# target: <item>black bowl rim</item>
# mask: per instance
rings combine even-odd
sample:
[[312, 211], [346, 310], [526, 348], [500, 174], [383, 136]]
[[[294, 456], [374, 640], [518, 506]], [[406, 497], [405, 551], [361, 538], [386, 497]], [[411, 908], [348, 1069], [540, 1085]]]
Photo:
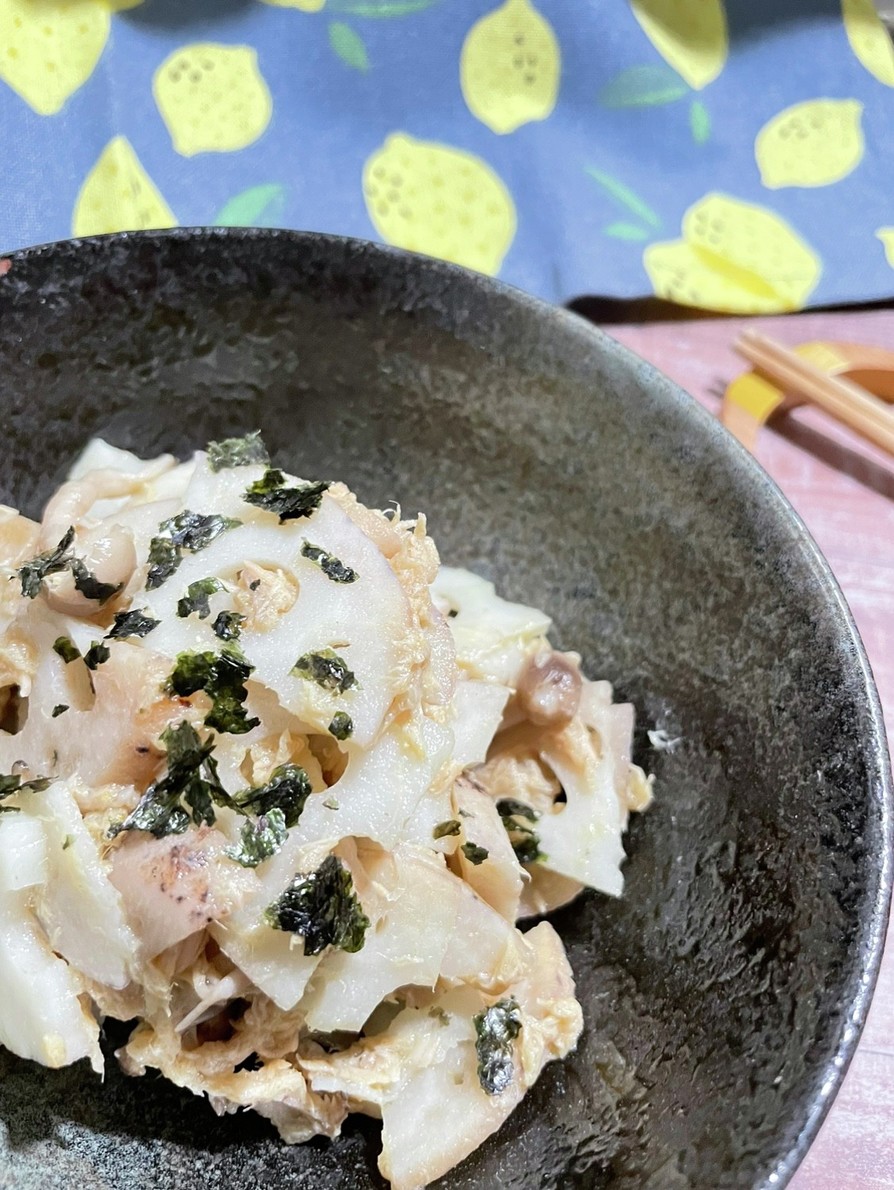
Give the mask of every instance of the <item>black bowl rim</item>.
[[597, 344], [600, 350], [622, 364], [645, 373], [644, 379], [658, 390], [680, 419], [708, 441], [740, 479], [751, 485], [770, 515], [789, 525], [804, 548], [825, 598], [842, 650], [851, 652], [863, 682], [869, 731], [863, 745], [868, 776], [867, 792], [870, 799], [879, 798], [882, 844], [881, 862], [866, 869], [866, 887], [872, 898], [871, 912], [859, 924], [860, 979], [841, 1024], [836, 1051], [826, 1064], [802, 1126], [793, 1144], [761, 1182], [760, 1190], [784, 1190], [816, 1136], [843, 1081], [858, 1044], [864, 1026], [880, 968], [891, 902], [894, 865], [894, 782], [882, 708], [866, 651], [852, 614], [832, 570], [803, 521], [772, 478], [724, 426], [680, 386], [640, 356], [574, 312], [549, 303], [507, 283], [439, 259], [359, 238], [296, 229], [195, 226], [157, 230], [129, 231], [49, 242], [2, 254], [14, 269], [15, 261], [50, 256], [62, 249], [67, 253], [161, 240], [248, 242], [266, 240], [352, 249], [433, 274], [448, 284], [472, 286], [505, 299], [543, 321], [556, 324], [587, 348]]

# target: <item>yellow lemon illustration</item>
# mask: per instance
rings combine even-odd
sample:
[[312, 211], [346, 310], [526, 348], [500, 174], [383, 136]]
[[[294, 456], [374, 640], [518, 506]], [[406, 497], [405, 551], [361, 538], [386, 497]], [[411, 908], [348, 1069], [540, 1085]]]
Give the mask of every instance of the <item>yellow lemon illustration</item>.
[[323, 9], [327, 0], [263, 0], [264, 3], [272, 6], [288, 8], [294, 8], [304, 12], [317, 12]]
[[96, 2], [103, 4], [113, 12], [124, 11], [140, 6], [145, 0], [96, 0]]
[[855, 100], [818, 99], [795, 104], [783, 110], [764, 125], [755, 140], [755, 155], [764, 186], [773, 189], [790, 186], [815, 187], [831, 184], [849, 175], [863, 158], [865, 146], [861, 126], [862, 104]]
[[0, 77], [39, 115], [57, 114], [69, 97], [89, 79], [105, 47], [109, 35], [110, 17], [108, 8], [76, 0], [0, 0]]
[[466, 37], [461, 54], [460, 77], [463, 95], [472, 114], [498, 134], [509, 133], [526, 123], [547, 118], [556, 104], [561, 72], [560, 49], [552, 27], [527, 0], [507, 0], [504, 4], [477, 21]]
[[719, 76], [726, 62], [728, 51], [728, 31], [723, 0], [630, 0], [633, 14], [654, 47], [670, 66], [695, 90], [701, 90]]
[[785, 220], [766, 208], [713, 192], [688, 209], [683, 219], [683, 239], [652, 244], [644, 252], [643, 262], [656, 296], [682, 304], [735, 313], [754, 314], [801, 309], [820, 279], [822, 264], [812, 249]]
[[890, 266], [894, 269], [894, 227], [884, 227], [878, 229], [875, 234], [882, 244], [884, 248], [887, 261]]
[[255, 51], [248, 46], [234, 46], [211, 43], [196, 43], [181, 47], [168, 56], [157, 70], [153, 79], [153, 91], [158, 108], [168, 128], [176, 151], [187, 157], [203, 152], [224, 152], [242, 149], [257, 140], [267, 128], [272, 112], [272, 101], [268, 87], [259, 70]]
[[368, 158], [363, 171], [363, 191], [369, 215], [379, 235], [387, 242], [405, 249], [435, 256], [492, 275], [497, 273], [516, 232], [516, 217], [513, 199], [501, 179], [484, 161], [473, 155], [436, 142], [417, 140], [403, 133], [394, 133]]
[[852, 51], [864, 67], [880, 82], [894, 88], [894, 44], [876, 10], [872, 0], [842, 0], [842, 11], [846, 32]]
[[142, 230], [177, 226], [177, 220], [143, 167], [128, 140], [121, 135], [110, 141], [85, 179], [78, 194], [73, 214], [72, 233], [78, 237], [127, 230]]

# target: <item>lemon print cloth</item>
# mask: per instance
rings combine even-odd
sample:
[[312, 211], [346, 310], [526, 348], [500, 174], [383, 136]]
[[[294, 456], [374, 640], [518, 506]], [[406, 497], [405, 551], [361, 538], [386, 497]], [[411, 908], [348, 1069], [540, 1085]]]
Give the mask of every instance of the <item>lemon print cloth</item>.
[[0, 252], [67, 237], [200, 224], [313, 229], [372, 239], [489, 274], [561, 304], [586, 295], [620, 299], [654, 297], [684, 305], [737, 313], [767, 313], [891, 298], [894, 293], [894, 43], [872, 0], [0, 0], [0, 106], [4, 151], [0, 183]]

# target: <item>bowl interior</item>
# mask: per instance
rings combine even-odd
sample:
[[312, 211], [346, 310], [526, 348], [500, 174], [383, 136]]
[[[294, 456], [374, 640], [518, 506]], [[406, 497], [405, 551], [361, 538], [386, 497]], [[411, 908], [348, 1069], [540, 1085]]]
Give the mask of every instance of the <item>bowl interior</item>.
[[[355, 242], [285, 233], [175, 232], [54, 246], [17, 255], [1, 286], [0, 390], [5, 418], [0, 499], [35, 514], [86, 438], [97, 433], [138, 452], [186, 452], [208, 439], [259, 427], [277, 462], [307, 477], [343, 478], [366, 503], [425, 510], [444, 559], [492, 577], [505, 595], [549, 610], [559, 646], [579, 650], [589, 675], [609, 678], [638, 707], [637, 760], [657, 776], [657, 802], [628, 835], [627, 888], [620, 902], [589, 894], [555, 917], [574, 967], [587, 1025], [581, 1046], [568, 1062], [551, 1066], [502, 1131], [444, 1181], [452, 1187], [726, 1187], [762, 1184], [775, 1168], [782, 1184], [811, 1136], [855, 1042], [879, 953], [887, 884], [886, 759], [878, 709], [852, 624], [809, 538], [758, 469], [672, 385], [583, 322], [457, 270]], [[48, 1072], [3, 1054], [0, 1058], [0, 1115], [7, 1126], [4, 1160], [19, 1185], [214, 1186], [377, 1187], [375, 1126], [353, 1122], [339, 1141], [286, 1149], [266, 1125], [246, 1115], [218, 1120], [206, 1105], [154, 1078], [127, 1080], [111, 1062], [104, 1087], [85, 1069]], [[657, 726], [681, 741], [673, 751], [651, 749], [645, 729]]]

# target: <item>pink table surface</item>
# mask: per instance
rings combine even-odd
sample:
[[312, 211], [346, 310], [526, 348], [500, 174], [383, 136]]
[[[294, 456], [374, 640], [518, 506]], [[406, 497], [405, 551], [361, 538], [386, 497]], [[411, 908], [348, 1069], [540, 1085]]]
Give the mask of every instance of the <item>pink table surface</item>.
[[[855, 618], [873, 668], [885, 714], [889, 740], [894, 739], [894, 460], [817, 411], [802, 408], [761, 432], [755, 454], [806, 523], [838, 579]], [[887, 936], [889, 944], [865, 1030], [842, 1087], [817, 1138], [792, 1181], [790, 1190], [868, 1190], [894, 1186], [894, 923]], [[812, 339], [852, 340], [894, 349], [894, 310], [868, 312], [815, 314], [759, 319], [727, 319], [605, 327], [606, 331], [668, 374], [713, 413], [718, 413], [725, 385], [746, 366], [730, 348], [735, 335], [748, 324], [792, 345]]]

